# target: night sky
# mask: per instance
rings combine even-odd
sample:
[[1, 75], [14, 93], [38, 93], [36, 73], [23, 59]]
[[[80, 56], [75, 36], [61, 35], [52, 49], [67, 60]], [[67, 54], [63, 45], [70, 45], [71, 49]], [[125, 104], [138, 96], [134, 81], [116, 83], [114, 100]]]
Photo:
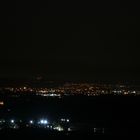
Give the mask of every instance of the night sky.
[[66, 79], [107, 79], [140, 80], [140, 35], [139, 5], [135, 3], [124, 2], [120, 0], [110, 1], [96, 1], [92, 3], [84, 2], [76, 3], [76, 1], [52, 1], [54, 0], [46, 1], [35, 1], [29, 2], [17, 0], [15, 4], [12, 0], [10, 3], [3, 2], [1, 5], [1, 27], [0, 34], [1, 32], [0, 53], [0, 78], [8, 78], [14, 77], [18, 78], [25, 77], [30, 77], [40, 75], [51, 78]]

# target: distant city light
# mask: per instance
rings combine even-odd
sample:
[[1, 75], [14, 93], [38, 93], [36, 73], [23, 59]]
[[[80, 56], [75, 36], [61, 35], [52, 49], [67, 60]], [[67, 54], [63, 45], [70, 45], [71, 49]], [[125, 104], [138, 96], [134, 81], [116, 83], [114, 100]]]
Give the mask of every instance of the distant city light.
[[58, 130], [59, 131], [63, 131], [63, 128], [59, 127]]
[[64, 122], [69, 122], [71, 120], [67, 119], [63, 119], [62, 117], [61, 121]]
[[57, 126], [52, 129], [59, 131], [64, 131], [63, 127], [59, 126]]
[[51, 129], [54, 127], [50, 126]]
[[4, 104], [4, 102], [2, 101], [0, 101], [0, 106], [3, 106]]
[[62, 118], [61, 121], [65, 121], [66, 120]]
[[[13, 93], [18, 93], [15, 95], [16, 94], [11, 95], [14, 97], [18, 97], [21, 95], [19, 94], [34, 93], [34, 95], [46, 97], [56, 97], [61, 98], [64, 96], [71, 96], [78, 95], [91, 96], [108, 95], [113, 94], [114, 96], [119, 95], [126, 95], [124, 96], [131, 95], [140, 95], [140, 91], [139, 90], [129, 89], [130, 87], [126, 85], [114, 85], [100, 84], [96, 84], [90, 83], [92, 84], [86, 83], [67, 83], [61, 86], [57, 87], [50, 88], [48, 87], [39, 88], [37, 86], [36, 88], [23, 86], [21, 87], [12, 87], [0, 88], [1, 92], [3, 90], [9, 91]], [[4, 102], [0, 101], [0, 106], [4, 105]]]

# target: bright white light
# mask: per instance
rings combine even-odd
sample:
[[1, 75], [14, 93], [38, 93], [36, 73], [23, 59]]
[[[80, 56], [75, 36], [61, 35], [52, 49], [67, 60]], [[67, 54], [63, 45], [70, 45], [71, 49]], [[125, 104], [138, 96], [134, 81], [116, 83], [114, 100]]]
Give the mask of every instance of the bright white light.
[[69, 122], [69, 119], [67, 119], [67, 122]]
[[48, 123], [47, 120], [44, 120], [44, 124], [47, 124]]
[[16, 121], [12, 120], [11, 119], [11, 123], [14, 123]]
[[30, 120], [30, 124], [33, 124], [33, 120]]
[[42, 120], [44, 119], [40, 120], [40, 123], [43, 124], [48, 124], [48, 121], [46, 120]]
[[43, 124], [44, 122], [44, 120], [41, 120], [40, 123]]

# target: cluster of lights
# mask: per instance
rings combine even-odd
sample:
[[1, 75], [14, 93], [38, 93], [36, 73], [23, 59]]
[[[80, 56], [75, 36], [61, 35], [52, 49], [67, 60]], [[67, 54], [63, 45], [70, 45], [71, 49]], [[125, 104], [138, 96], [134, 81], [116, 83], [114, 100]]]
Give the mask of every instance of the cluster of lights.
[[[63, 126], [63, 123], [51, 123], [53, 124], [48, 123], [48, 120], [46, 119], [40, 119], [38, 123], [37, 121], [36, 125], [34, 120], [29, 120], [28, 124], [26, 124], [26, 127], [30, 127], [34, 126], [38, 128], [43, 128], [53, 131], [51, 130], [58, 131], [58, 132], [65, 131], [70, 132], [74, 130], [68, 125], [65, 125], [66, 124], [71, 120], [67, 119], [63, 119], [62, 117], [61, 122], [65, 122], [65, 123]], [[8, 120], [8, 123], [6, 123], [6, 121], [2, 119], [0, 121], [0, 130], [3, 129], [3, 124], [5, 123], [7, 124], [9, 128], [15, 129], [19, 129], [21, 127], [18, 125], [18, 121], [14, 120], [15, 119]], [[104, 134], [105, 132], [104, 128], [93, 128], [93, 132], [96, 134]]]
[[41, 119], [39, 122], [39, 124], [44, 124], [44, 125], [48, 124], [48, 121], [45, 119]]
[[60, 126], [57, 126], [52, 129], [59, 131], [64, 131], [64, 128]]
[[[58, 123], [60, 122], [59, 126], [58, 124], [57, 126], [54, 122], [54, 125], [52, 122], [52, 124], [48, 122], [49, 121], [45, 118], [46, 119], [41, 119], [37, 121], [33, 120], [34, 119], [29, 120], [26, 124], [27, 127], [32, 127], [33, 126], [38, 127], [42, 127], [56, 130], [61, 131], [63, 131], [63, 127], [60, 125], [61, 123], [62, 124], [63, 121], [63, 124], [66, 123], [70, 122], [70, 120], [68, 119], [62, 119], [64, 118], [60, 119], [60, 121]], [[19, 120], [11, 119], [7, 121], [3, 119], [0, 119], [0, 124], [4, 124], [5, 123], [9, 125], [10, 127], [14, 128], [14, 125], [17, 129], [18, 124], [22, 123], [22, 120]]]
[[[66, 95], [64, 96], [71, 95], [80, 95], [95, 96], [111, 94], [116, 95], [140, 95], [140, 91], [138, 90], [134, 90], [135, 88], [136, 87], [132, 87], [132, 88], [126, 85], [110, 85], [102, 84], [84, 83], [67, 83], [63, 85], [62, 86], [50, 88], [46, 87], [45, 88], [41, 88], [25, 87], [27, 86], [12, 88], [14, 87], [0, 88], [0, 90], [9, 91], [12, 93], [16, 93], [16, 95], [11, 95], [14, 97], [18, 97], [20, 93], [21, 94], [25, 94], [32, 93], [33, 95], [49, 97], [56, 97], [61, 98], [61, 96]], [[3, 102], [0, 102], [0, 105], [4, 105]], [[131, 89], [133, 88], [133, 90]]]
[[62, 117], [61, 121], [64, 122], [70, 122], [70, 120], [68, 119], [63, 119]]

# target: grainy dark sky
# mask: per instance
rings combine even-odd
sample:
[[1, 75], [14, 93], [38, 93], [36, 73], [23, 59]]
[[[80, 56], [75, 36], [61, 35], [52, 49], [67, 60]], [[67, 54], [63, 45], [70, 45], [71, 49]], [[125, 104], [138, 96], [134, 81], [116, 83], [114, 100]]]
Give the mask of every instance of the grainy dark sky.
[[63, 79], [72, 78], [82, 79], [83, 76], [86, 79], [113, 79], [117, 78], [124, 79], [139, 79], [140, 63], [140, 48], [139, 50], [140, 42], [140, 36], [139, 6], [135, 3], [130, 3], [117, 0], [115, 1], [97, 1], [92, 3], [84, 2], [76, 3], [76, 1], [53, 1], [24, 1], [23, 2], [19, 1], [9, 3], [3, 2], [1, 10], [2, 16], [1, 36], [0, 49], [0, 77], [25, 77], [38, 75], [42, 75], [50, 77], [58, 77]]

